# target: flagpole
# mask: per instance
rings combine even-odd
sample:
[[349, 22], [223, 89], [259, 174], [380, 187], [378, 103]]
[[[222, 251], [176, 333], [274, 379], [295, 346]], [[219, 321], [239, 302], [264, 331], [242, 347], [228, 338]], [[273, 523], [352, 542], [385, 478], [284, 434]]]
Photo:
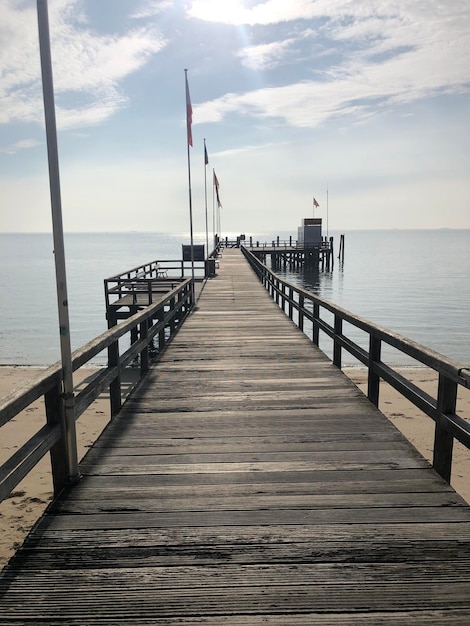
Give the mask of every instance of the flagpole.
[[189, 92], [188, 80], [187, 76], [188, 70], [184, 68], [185, 76], [186, 98], [187, 130], [187, 157], [188, 179], [189, 205], [190, 227], [190, 238], [191, 260], [192, 291], [193, 297], [193, 304], [195, 300], [195, 289], [194, 258], [194, 247], [193, 226], [192, 203], [191, 180], [190, 153], [190, 145], [192, 145], [191, 125], [192, 121], [192, 110]]
[[45, 121], [47, 144], [53, 235], [60, 341], [62, 372], [62, 404], [63, 410], [62, 423], [65, 445], [67, 479], [70, 484], [76, 482], [80, 476], [78, 468], [73, 383], [72, 354], [71, 347], [65, 257], [60, 180], [53, 80], [47, 0], [37, 0], [37, 13]]
[[327, 185], [327, 208], [326, 206], [327, 212], [327, 237], [328, 239], [329, 230], [328, 226], [329, 212], [329, 207], [328, 184]]
[[206, 145], [206, 140], [204, 137], [204, 179], [205, 201], [205, 211], [206, 233], [206, 258], [208, 258], [209, 252], [209, 244], [208, 231], [209, 233], [208, 224], [208, 214], [207, 191], [207, 167], [208, 161]]
[[214, 169], [213, 167], [212, 186], [212, 213], [213, 231], [214, 245], [216, 245], [215, 236], [217, 234], [216, 225], [215, 201], [215, 192], [214, 173]]

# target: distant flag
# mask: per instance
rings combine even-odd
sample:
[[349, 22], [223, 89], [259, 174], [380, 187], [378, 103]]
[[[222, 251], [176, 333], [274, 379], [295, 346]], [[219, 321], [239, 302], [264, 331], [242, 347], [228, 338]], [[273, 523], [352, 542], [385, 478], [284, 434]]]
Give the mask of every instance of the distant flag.
[[219, 195], [219, 183], [214, 169], [213, 174], [213, 181], [216, 193], [217, 205], [218, 208], [221, 208], [222, 206]]
[[209, 160], [207, 150], [205, 143], [204, 144], [204, 159], [205, 165], [207, 165], [209, 164]]
[[313, 198], [313, 205], [314, 207], [318, 207], [320, 206], [318, 202], [316, 200], [314, 196]]
[[187, 129], [187, 137], [188, 145], [193, 146], [192, 131], [192, 106], [190, 96], [188, 81], [187, 76], [187, 72], [185, 75], [186, 97], [186, 107]]

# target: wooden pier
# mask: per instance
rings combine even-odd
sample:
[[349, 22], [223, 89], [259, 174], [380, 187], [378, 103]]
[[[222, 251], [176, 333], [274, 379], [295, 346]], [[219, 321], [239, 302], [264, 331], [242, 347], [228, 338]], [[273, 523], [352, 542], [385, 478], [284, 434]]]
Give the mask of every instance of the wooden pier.
[[225, 250], [216, 279], [206, 282], [194, 309], [165, 351], [81, 463], [82, 480], [57, 498], [0, 578], [0, 624], [143, 625], [319, 625], [470, 624], [470, 508], [359, 390], [300, 332], [271, 299], [238, 249]]
[[258, 245], [247, 246], [248, 249], [259, 259], [265, 264], [269, 255], [270, 259], [273, 270], [285, 269], [296, 270], [303, 267], [307, 268], [318, 267], [319, 269], [328, 271], [333, 270], [334, 262], [334, 256], [333, 237], [328, 241], [324, 241], [317, 246], [306, 247], [299, 245], [290, 245], [285, 241], [283, 245], [272, 241], [272, 245], [265, 244], [260, 246]]

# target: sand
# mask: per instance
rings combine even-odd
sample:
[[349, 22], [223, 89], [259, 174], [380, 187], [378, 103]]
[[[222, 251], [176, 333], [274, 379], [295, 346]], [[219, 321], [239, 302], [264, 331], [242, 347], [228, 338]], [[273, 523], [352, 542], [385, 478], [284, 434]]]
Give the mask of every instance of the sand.
[[[26, 535], [52, 499], [49, 456], [47, 455], [5, 501], [0, 504], [0, 568], [4, 566], [24, 540]], [[434, 422], [387, 385], [382, 382], [380, 396], [380, 409], [428, 460], [432, 459]], [[45, 423], [44, 404], [40, 399], [1, 429], [0, 465], [36, 431]], [[103, 393], [77, 421], [77, 434], [79, 445], [79, 459], [83, 456], [99, 435], [110, 419], [108, 396]], [[452, 485], [470, 504], [470, 451], [456, 442], [454, 449]], [[0, 367], [0, 397], [6, 396], [14, 389], [38, 374], [38, 368]], [[401, 370], [414, 383], [434, 395], [437, 388], [437, 377], [434, 372], [424, 369]], [[367, 372], [361, 368], [344, 368], [345, 372], [362, 391], [366, 390]], [[463, 389], [459, 395], [458, 414], [470, 421], [470, 390]], [[83, 369], [73, 382], [79, 387], [91, 376], [96, 373], [96, 369]], [[124, 394], [131, 389], [138, 375], [138, 371], [127, 371]]]

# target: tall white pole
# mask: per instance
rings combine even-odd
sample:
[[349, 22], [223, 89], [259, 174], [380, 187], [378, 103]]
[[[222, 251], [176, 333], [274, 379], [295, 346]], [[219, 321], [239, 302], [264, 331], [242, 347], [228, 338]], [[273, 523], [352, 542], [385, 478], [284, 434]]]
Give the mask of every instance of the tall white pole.
[[186, 110], [187, 118], [187, 129], [188, 133], [187, 142], [187, 156], [188, 178], [189, 202], [190, 230], [191, 269], [193, 298], [193, 304], [195, 300], [195, 283], [194, 260], [194, 248], [193, 225], [192, 203], [191, 180], [190, 153], [190, 146], [192, 143], [192, 135], [190, 143], [191, 121], [189, 108], [191, 108], [191, 117], [192, 115], [192, 111], [189, 91], [187, 74], [188, 70], [185, 68], [186, 103], [187, 111]]
[[328, 226], [329, 226], [328, 222], [329, 218], [329, 202], [328, 187], [328, 183], [327, 186], [327, 237], [328, 239], [329, 230]]
[[214, 170], [211, 171], [213, 171], [212, 182], [212, 221], [213, 231], [214, 247], [215, 245], [215, 236], [217, 233], [216, 222], [215, 201], [215, 193], [214, 174]]
[[208, 258], [209, 250], [209, 241], [208, 234], [209, 230], [208, 225], [208, 213], [207, 190], [207, 167], [208, 161], [207, 156], [206, 141], [204, 137], [204, 179], [205, 201], [205, 214], [206, 236], [206, 258]]
[[58, 310], [62, 369], [63, 415], [62, 425], [64, 433], [67, 470], [69, 483], [79, 480], [77, 453], [73, 385], [73, 376], [68, 304], [63, 227], [57, 137], [52, 67], [47, 0], [37, 0], [38, 27], [46, 130], [48, 157], [51, 204]]

